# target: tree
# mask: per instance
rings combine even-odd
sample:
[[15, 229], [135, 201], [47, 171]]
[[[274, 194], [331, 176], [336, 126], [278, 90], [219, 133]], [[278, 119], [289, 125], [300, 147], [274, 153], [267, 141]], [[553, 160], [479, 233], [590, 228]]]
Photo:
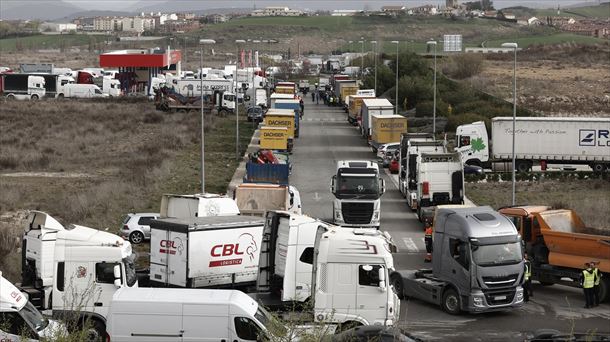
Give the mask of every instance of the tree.
[[467, 2], [463, 4], [467, 7], [465, 8], [470, 11], [473, 10], [488, 11], [495, 10], [494, 6], [493, 5], [493, 1], [489, 0], [480, 0], [482, 1], [477, 1]]

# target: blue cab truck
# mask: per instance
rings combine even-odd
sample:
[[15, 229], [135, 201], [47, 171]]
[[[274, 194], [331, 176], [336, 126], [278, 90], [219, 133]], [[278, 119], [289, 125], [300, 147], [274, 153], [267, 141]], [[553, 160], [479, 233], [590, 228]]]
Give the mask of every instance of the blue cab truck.
[[297, 138], [299, 137], [299, 128], [300, 126], [299, 121], [301, 114], [300, 100], [294, 99], [277, 99], [274, 104], [274, 108], [281, 109], [291, 109], [295, 111], [295, 128], [294, 137]]

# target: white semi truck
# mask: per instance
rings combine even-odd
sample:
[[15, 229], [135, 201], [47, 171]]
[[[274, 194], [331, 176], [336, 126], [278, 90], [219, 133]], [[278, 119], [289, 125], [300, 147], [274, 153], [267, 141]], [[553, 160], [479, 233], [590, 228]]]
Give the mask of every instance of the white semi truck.
[[46, 310], [55, 317], [68, 317], [76, 319], [79, 324], [88, 323], [90, 340], [99, 340], [105, 332], [105, 321], [110, 300], [117, 289], [123, 287], [138, 287], [134, 263], [136, 258], [129, 243], [116, 235], [95, 229], [76, 225], [65, 227], [47, 213], [32, 210], [28, 218], [22, 246], [22, 290], [27, 293], [31, 301], [41, 309]]
[[[556, 117], [517, 117], [515, 123], [515, 147], [516, 169], [520, 172], [526, 172], [531, 169], [534, 164], [581, 164], [588, 165], [596, 172], [600, 173], [606, 171], [610, 168], [610, 118]], [[465, 164], [471, 164], [491, 168], [493, 163], [503, 163], [509, 166], [512, 162], [512, 155], [513, 121], [512, 117], [496, 117], [491, 119], [491, 140], [489, 139], [485, 123], [481, 121], [470, 124], [458, 126], [456, 130], [456, 143], [457, 149], [461, 154]]]
[[364, 160], [343, 160], [337, 162], [336, 172], [331, 179], [330, 191], [335, 197], [333, 204], [333, 219], [334, 223], [341, 226], [356, 227], [379, 227], [381, 214], [381, 203], [380, 198], [385, 191], [385, 183], [379, 173], [379, 168], [376, 162]]
[[434, 227], [432, 269], [398, 271], [391, 274], [391, 281], [400, 298], [406, 297], [419, 299], [440, 306], [449, 314], [458, 314], [463, 311], [474, 313], [514, 309], [523, 305], [523, 289], [524, 265], [521, 240], [515, 227], [510, 220], [489, 207], [471, 207], [467, 208], [439, 208], [436, 213]]

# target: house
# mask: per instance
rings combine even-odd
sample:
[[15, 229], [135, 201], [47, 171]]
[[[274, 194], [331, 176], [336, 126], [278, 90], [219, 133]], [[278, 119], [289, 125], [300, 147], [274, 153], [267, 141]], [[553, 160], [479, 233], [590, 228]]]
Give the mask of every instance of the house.
[[207, 22], [211, 24], [215, 24], [222, 23], [226, 22], [228, 20], [227, 16], [226, 16], [222, 14], [212, 14], [208, 16], [207, 17]]
[[65, 32], [76, 31], [78, 26], [74, 23], [59, 23], [45, 22], [40, 24], [39, 29], [40, 31], [45, 32]]
[[506, 20], [516, 20], [516, 16], [511, 12], [500, 11], [497, 16], [498, 18]]
[[411, 9], [412, 13], [415, 15], [436, 15], [437, 13], [437, 9], [435, 6], [431, 5], [422, 5], [424, 6], [415, 7]]
[[267, 8], [254, 10], [251, 14], [251, 16], [263, 17], [272, 16], [300, 16], [304, 14], [304, 12], [286, 7], [265, 7]]
[[381, 9], [381, 11], [385, 13], [398, 14], [404, 14], [406, 10], [406, 7], [404, 6], [382, 6]]

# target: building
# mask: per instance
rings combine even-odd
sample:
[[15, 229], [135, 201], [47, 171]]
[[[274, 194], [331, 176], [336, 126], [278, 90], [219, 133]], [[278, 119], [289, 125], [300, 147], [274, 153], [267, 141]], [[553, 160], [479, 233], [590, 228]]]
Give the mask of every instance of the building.
[[450, 8], [458, 8], [459, 4], [458, 5], [458, 0], [446, 0], [446, 2], [445, 7]]
[[390, 14], [404, 14], [406, 10], [406, 7], [404, 6], [382, 6], [381, 8], [381, 12], [387, 13]]
[[77, 29], [77, 25], [73, 23], [59, 23], [45, 22], [40, 24], [39, 29], [40, 31], [45, 32], [65, 32], [76, 31]]
[[206, 17], [208, 23], [213, 24], [223, 23], [227, 21], [228, 20], [227, 16], [226, 16], [222, 14], [212, 14]]
[[200, 25], [199, 21], [195, 20], [186, 20], [181, 19], [177, 20], [169, 20], [165, 21], [164, 25], [159, 27], [160, 30], [166, 33], [179, 32], [177, 31], [185, 32], [194, 31], [199, 29]]
[[424, 6], [415, 7], [411, 9], [410, 9], [414, 15], [436, 15], [437, 13], [437, 7], [436, 7], [432, 5], [422, 5]]
[[195, 14], [193, 13], [177, 13], [177, 19], [188, 20], [194, 20], [195, 18]]
[[118, 29], [120, 27], [122, 27], [122, 23], [120, 19], [113, 17], [97, 17], [93, 19], [93, 30], [96, 31], [114, 31]]
[[263, 17], [272, 16], [299, 16], [304, 15], [304, 12], [286, 7], [265, 7], [267, 8], [254, 10], [251, 14], [251, 16]]

